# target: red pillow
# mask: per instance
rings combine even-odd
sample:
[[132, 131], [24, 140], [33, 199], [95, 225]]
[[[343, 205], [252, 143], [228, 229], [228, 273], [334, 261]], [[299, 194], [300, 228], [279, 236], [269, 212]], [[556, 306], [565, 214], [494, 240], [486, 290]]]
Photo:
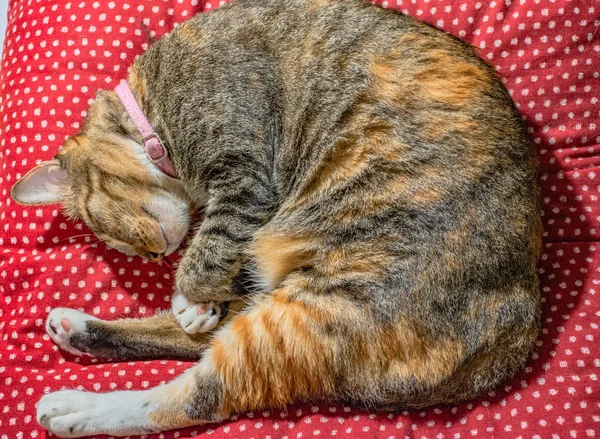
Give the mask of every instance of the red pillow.
[[[398, 414], [371, 413], [338, 405], [298, 405], [282, 410], [242, 414], [225, 423], [165, 433], [165, 438], [190, 437], [204, 433], [216, 437], [309, 437], [438, 438], [493, 437], [584, 438], [600, 434], [600, 360], [599, 303], [600, 261], [596, 242], [600, 227], [599, 112], [600, 6], [588, 0], [497, 0], [488, 3], [446, 0], [401, 0], [381, 2], [446, 30], [480, 48], [479, 54], [497, 67], [526, 121], [540, 159], [545, 244], [539, 271], [544, 304], [543, 333], [527, 369], [507, 385], [471, 403]], [[102, 364], [91, 358], [76, 358], [56, 348], [45, 333], [44, 323], [49, 310], [58, 306], [78, 308], [104, 319], [144, 316], [169, 307], [173, 271], [165, 265], [156, 265], [106, 249], [81, 222], [73, 224], [61, 215], [59, 207], [22, 208], [10, 200], [9, 191], [14, 182], [39, 161], [51, 158], [65, 138], [78, 130], [91, 97], [98, 88], [113, 88], [139, 53], [178, 23], [219, 4], [192, 0], [13, 0], [10, 4], [7, 36], [1, 65], [0, 90], [0, 366], [0, 439], [40, 438], [48, 434], [35, 422], [35, 405], [44, 392], [68, 388], [103, 391], [146, 388], [171, 379], [191, 365], [173, 361], [160, 361]]]

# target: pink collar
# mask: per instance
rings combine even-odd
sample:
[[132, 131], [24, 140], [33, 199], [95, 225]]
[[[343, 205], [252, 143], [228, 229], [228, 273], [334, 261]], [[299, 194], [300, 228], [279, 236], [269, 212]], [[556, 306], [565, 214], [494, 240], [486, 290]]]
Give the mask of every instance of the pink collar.
[[177, 178], [175, 169], [161, 140], [152, 127], [137, 102], [126, 80], [121, 80], [115, 89], [117, 94], [136, 127], [142, 136], [144, 147], [151, 161], [162, 171], [170, 177]]

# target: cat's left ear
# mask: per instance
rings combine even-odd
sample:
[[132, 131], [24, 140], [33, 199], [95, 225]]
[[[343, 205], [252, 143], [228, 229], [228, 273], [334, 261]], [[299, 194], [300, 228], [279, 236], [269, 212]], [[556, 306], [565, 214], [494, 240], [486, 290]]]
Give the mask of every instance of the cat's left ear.
[[59, 160], [53, 159], [41, 163], [31, 170], [24, 176], [12, 187], [11, 194], [11, 198], [19, 204], [28, 205], [41, 205], [59, 203], [61, 200], [61, 194], [60, 187], [66, 182], [67, 174], [65, 170], [61, 169]]

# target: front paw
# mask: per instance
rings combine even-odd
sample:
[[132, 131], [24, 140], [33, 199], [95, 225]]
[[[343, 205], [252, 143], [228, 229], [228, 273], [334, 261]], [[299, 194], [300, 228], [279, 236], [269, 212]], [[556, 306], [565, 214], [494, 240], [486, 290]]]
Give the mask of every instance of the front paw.
[[182, 294], [176, 294], [172, 301], [172, 311], [180, 325], [186, 333], [193, 334], [207, 332], [215, 328], [218, 324], [225, 308], [215, 302], [197, 303], [190, 302]]
[[189, 258], [184, 257], [177, 269], [175, 279], [175, 291], [194, 303], [204, 303], [213, 302], [220, 303], [238, 299], [239, 297], [232, 290], [232, 273], [227, 273], [216, 270], [207, 271], [199, 267], [197, 261], [189, 261]]
[[86, 333], [88, 321], [99, 321], [97, 318], [73, 309], [65, 308], [55, 308], [49, 314], [46, 323], [46, 331], [55, 343], [62, 349], [72, 354], [80, 356], [85, 353], [73, 346], [71, 342], [73, 338]]

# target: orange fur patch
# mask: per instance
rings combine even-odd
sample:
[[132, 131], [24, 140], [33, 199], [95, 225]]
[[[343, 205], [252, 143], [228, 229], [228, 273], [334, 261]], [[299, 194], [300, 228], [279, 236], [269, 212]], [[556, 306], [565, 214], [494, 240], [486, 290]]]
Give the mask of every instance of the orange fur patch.
[[325, 341], [319, 338], [316, 331], [318, 325], [306, 311], [306, 307], [286, 297], [275, 300], [275, 296], [287, 295], [284, 290], [272, 292], [273, 296], [266, 298], [245, 315], [237, 316], [228, 327], [216, 335], [211, 350], [215, 367], [221, 377], [224, 387], [224, 410], [236, 412], [259, 408], [281, 406], [295, 400], [301, 400], [306, 398], [324, 396], [331, 391], [333, 384], [330, 365], [331, 353], [327, 350]]
[[[356, 365], [376, 377], [385, 377], [385, 380], [408, 380], [415, 379], [419, 382], [428, 386], [434, 386], [450, 376], [458, 367], [463, 354], [463, 346], [456, 340], [448, 339], [443, 341], [433, 342], [427, 339], [426, 335], [421, 332], [415, 322], [408, 319], [403, 319], [393, 326], [380, 329], [376, 334], [360, 333], [355, 334], [353, 342], [356, 347]], [[380, 355], [384, 350], [387, 355]]]
[[147, 94], [147, 83], [145, 78], [139, 75], [137, 66], [134, 66], [131, 70], [128, 77], [128, 82], [130, 85], [132, 92], [138, 94], [137, 99], [141, 100], [145, 98]]
[[315, 196], [326, 193], [330, 189], [357, 176], [368, 167], [370, 159], [381, 158], [394, 161], [399, 159], [407, 147], [397, 139], [389, 123], [379, 120], [370, 120], [368, 116], [361, 112], [361, 104], [358, 103], [354, 112], [347, 118], [345, 126], [348, 133], [334, 145], [314, 170], [307, 183], [302, 190], [298, 199], [291, 206], [297, 207], [303, 204]]
[[397, 105], [402, 105], [404, 101], [412, 97], [407, 95], [406, 84], [399, 68], [402, 60], [394, 55], [387, 55], [375, 58], [371, 67], [373, 78], [373, 90], [376, 96], [386, 99]]
[[325, 191], [333, 186], [337, 183], [348, 180], [359, 173], [366, 166], [366, 162], [369, 156], [373, 153], [372, 146], [366, 143], [360, 143], [355, 135], [339, 141], [326, 156], [302, 193], [301, 198], [305, 199]]
[[427, 59], [431, 64], [423, 68], [415, 74], [415, 83], [421, 86], [421, 90], [424, 95], [432, 100], [455, 105], [463, 105], [490, 88], [491, 83], [488, 74], [479, 67], [465, 61], [460, 61], [455, 57], [443, 50], [433, 50], [427, 53]]
[[308, 3], [307, 1], [309, 10], [313, 11], [317, 9], [319, 9], [328, 5], [328, 4], [332, 4], [335, 2], [332, 0], [309, 0]]
[[460, 43], [440, 38], [438, 46], [433, 41], [411, 33], [401, 36], [394, 45], [395, 51], [373, 56], [371, 67], [374, 90], [377, 96], [398, 104], [414, 100], [416, 93], [421, 94], [425, 99], [453, 105], [464, 105], [476, 96], [484, 93], [491, 87], [492, 81], [489, 72], [477, 64], [471, 63], [461, 56], [465, 49]]
[[428, 115], [429, 119], [422, 134], [425, 140], [434, 141], [443, 141], [444, 136], [451, 135], [462, 135], [469, 138], [478, 125], [474, 120], [462, 114], [453, 114], [445, 112], [437, 117], [433, 114]]
[[356, 276], [376, 277], [390, 265], [390, 256], [385, 251], [381, 249], [380, 243], [365, 243], [365, 248], [358, 250], [333, 249], [326, 252], [320, 257], [317, 260], [314, 267], [318, 277], [327, 282], [329, 278], [334, 278]]
[[89, 142], [88, 137], [84, 134], [76, 134], [66, 140], [61, 149], [58, 153], [57, 157], [65, 156], [66, 154], [71, 153], [76, 149], [79, 148], [85, 149], [89, 146]]
[[265, 231], [256, 238], [254, 245], [254, 257], [259, 268], [261, 275], [269, 289], [276, 287], [290, 272], [310, 263], [314, 253], [309, 247], [310, 242], [307, 237], [302, 237], [280, 234], [276, 232]]
[[438, 189], [432, 188], [427, 188], [420, 190], [416, 191], [416, 192], [412, 199], [414, 203], [419, 204], [428, 204], [433, 203], [442, 199], [443, 195]]

